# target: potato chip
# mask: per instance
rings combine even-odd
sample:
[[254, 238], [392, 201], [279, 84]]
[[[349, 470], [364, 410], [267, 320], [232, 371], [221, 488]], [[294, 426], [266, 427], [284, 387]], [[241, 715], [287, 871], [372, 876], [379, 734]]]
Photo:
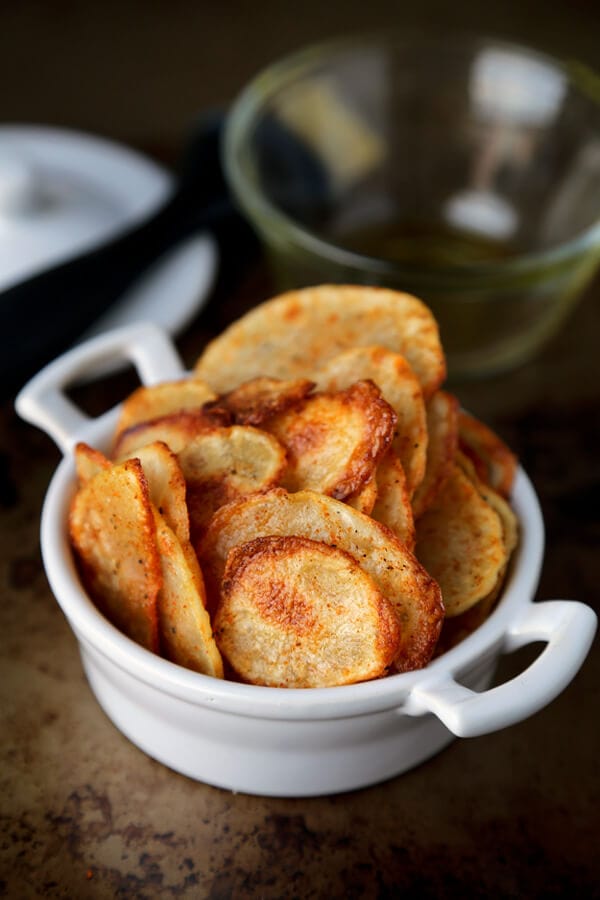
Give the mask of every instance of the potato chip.
[[413, 551], [415, 546], [415, 528], [411, 503], [407, 487], [405, 473], [402, 465], [394, 450], [390, 449], [377, 466], [375, 479], [377, 488], [377, 498], [371, 513], [372, 517], [388, 527], [405, 545], [409, 550]]
[[452, 395], [443, 391], [437, 391], [427, 403], [427, 427], [429, 435], [426, 466], [424, 479], [418, 487], [412, 499], [413, 514], [416, 521], [431, 506], [449, 476], [453, 466], [458, 443], [458, 400]]
[[141, 386], [128, 396], [122, 404], [116, 431], [117, 435], [137, 424], [182, 411], [199, 411], [205, 403], [216, 400], [216, 395], [209, 385], [197, 378], [187, 378], [179, 380], [161, 383], [149, 386]]
[[231, 325], [208, 345], [195, 367], [195, 373], [219, 393], [226, 393], [242, 382], [258, 376], [294, 379], [318, 370], [327, 360], [344, 350], [355, 346], [380, 345], [405, 356], [421, 385], [425, 397], [430, 396], [445, 379], [446, 368], [437, 325], [431, 311], [418, 299], [410, 295], [382, 288], [357, 286], [324, 285], [287, 293], [259, 305]]
[[120, 465], [114, 465], [100, 471], [78, 490], [72, 502], [69, 515], [69, 533], [85, 587], [102, 612], [119, 629], [146, 648], [155, 652], [159, 650], [158, 631], [157, 598], [161, 585], [160, 561], [156, 543], [155, 522], [146, 479], [139, 460], [130, 460]]
[[195, 546], [206, 581], [209, 609], [217, 605], [227, 555], [232, 548], [257, 538], [270, 535], [306, 537], [347, 551], [373, 579], [379, 590], [393, 605], [400, 622], [401, 638], [394, 664], [399, 672], [423, 667], [431, 658], [439, 635], [444, 613], [439, 587], [408, 549], [384, 526], [343, 503], [325, 495], [310, 491], [289, 493], [280, 488], [274, 488], [262, 494], [255, 494], [226, 505], [216, 512], [203, 539]]
[[459, 446], [463, 453], [469, 457], [475, 466], [479, 478], [486, 483], [505, 498], [509, 499], [517, 468], [517, 459], [515, 455], [493, 430], [473, 416], [460, 409], [458, 420]]
[[370, 515], [377, 500], [377, 486], [376, 469], [366, 483], [356, 492], [345, 498], [344, 501], [353, 508], [362, 513]]
[[159, 554], [162, 582], [158, 597], [158, 616], [161, 650], [169, 660], [192, 670], [219, 678], [223, 678], [223, 663], [213, 636], [209, 615], [206, 609], [203, 581], [198, 582], [197, 572], [193, 570], [179, 540], [161, 515], [154, 508], [157, 546]]
[[518, 543], [518, 520], [506, 499], [486, 483], [478, 476], [476, 468], [469, 457], [459, 451], [456, 455], [456, 462], [470, 479], [485, 501], [495, 510], [499, 517], [502, 525], [503, 538], [507, 555], [510, 556]]
[[313, 394], [291, 409], [269, 420], [262, 426], [275, 436], [286, 449], [288, 464], [281, 483], [290, 491], [306, 489], [319, 491], [342, 500], [360, 490], [373, 474], [377, 463], [392, 441], [397, 416], [372, 381], [359, 381], [343, 391]]
[[384, 675], [394, 659], [400, 640], [400, 628], [394, 609], [369, 576], [351, 555], [340, 549], [303, 537], [265, 536], [232, 549], [227, 558], [222, 587], [222, 598], [215, 620], [215, 629], [218, 645], [232, 667], [243, 680], [256, 684], [293, 688], [313, 688], [355, 683]]
[[200, 434], [215, 427], [229, 424], [229, 414], [220, 409], [204, 409], [200, 411], [185, 411], [164, 416], [135, 425], [122, 432], [116, 440], [113, 453], [114, 459], [122, 459], [133, 455], [139, 448], [158, 441], [164, 442], [175, 453], [179, 452], [183, 447]]
[[86, 483], [99, 472], [110, 467], [112, 463], [103, 453], [83, 442], [78, 442], [74, 448], [74, 455], [75, 467], [79, 486], [81, 486]]
[[267, 489], [278, 483], [286, 467], [286, 456], [284, 448], [273, 436], [250, 426], [231, 426], [204, 431], [179, 451], [178, 458], [187, 486], [187, 503], [194, 540], [198, 540], [216, 510], [224, 504], [253, 492]]
[[219, 398], [218, 402], [231, 412], [235, 424], [259, 426], [265, 421], [278, 413], [283, 412], [303, 399], [314, 389], [315, 383], [306, 378], [301, 378], [285, 380], [263, 376], [252, 379], [242, 384], [233, 390]]
[[408, 490], [411, 496], [422, 480], [425, 472], [428, 437], [425, 405], [420, 384], [404, 356], [380, 346], [362, 346], [349, 349], [331, 358], [314, 376], [319, 388], [325, 390], [337, 390], [345, 388], [360, 379], [371, 379], [380, 389], [384, 397], [394, 410], [398, 418], [393, 446], [404, 468]]
[[468, 477], [458, 465], [454, 465], [452, 471], [432, 505], [417, 522], [417, 536], [416, 553], [419, 560], [440, 586], [447, 617], [457, 616], [476, 604], [493, 590], [507, 560], [502, 524], [497, 513], [484, 499]]

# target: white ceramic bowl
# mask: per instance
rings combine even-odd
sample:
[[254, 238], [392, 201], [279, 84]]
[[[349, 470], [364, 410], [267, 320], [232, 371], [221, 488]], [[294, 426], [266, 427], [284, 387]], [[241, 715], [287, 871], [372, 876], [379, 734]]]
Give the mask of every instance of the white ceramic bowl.
[[[525, 473], [519, 468], [512, 501], [521, 525], [521, 538], [500, 603], [486, 622], [468, 638], [424, 669], [357, 685], [320, 689], [280, 689], [232, 683], [194, 673], [152, 654], [125, 637], [100, 614], [80, 585], [67, 539], [66, 514], [75, 483], [72, 447], [80, 439], [101, 448], [108, 445], [119, 410], [113, 410], [92, 421], [67, 399], [65, 388], [93, 366], [124, 358], [133, 361], [144, 384], [182, 376], [185, 372], [168, 336], [151, 325], [123, 328], [92, 340], [56, 360], [31, 381], [16, 398], [19, 415], [50, 433], [65, 455], [50, 484], [43, 509], [41, 531], [43, 559], [50, 585], [78, 640], [84, 668], [95, 696], [114, 724], [139, 748], [178, 772], [213, 785], [258, 795], [297, 796], [329, 794], [366, 786], [400, 774], [432, 756], [457, 736], [472, 736], [491, 732], [522, 720], [552, 701], [574, 677], [588, 652], [596, 627], [596, 614], [586, 605], [568, 600], [533, 602], [543, 555], [543, 524], [537, 497]], [[500, 655], [537, 640], [547, 643], [545, 649], [525, 671], [506, 683], [489, 688]]]

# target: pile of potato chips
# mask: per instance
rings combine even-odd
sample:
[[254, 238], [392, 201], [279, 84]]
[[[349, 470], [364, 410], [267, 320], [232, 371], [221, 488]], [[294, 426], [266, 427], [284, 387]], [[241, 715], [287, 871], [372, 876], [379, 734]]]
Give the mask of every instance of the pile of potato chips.
[[461, 410], [455, 397], [442, 389], [446, 368], [437, 326], [427, 306], [412, 296], [379, 288], [326, 285], [285, 294], [258, 306], [209, 344], [188, 379], [138, 389], [124, 401], [109, 456], [82, 443], [75, 450], [78, 485], [70, 510], [69, 532], [84, 587], [107, 618], [133, 640], [178, 664], [209, 675], [263, 685], [304, 688], [348, 684], [419, 668], [472, 631], [489, 613], [500, 592], [519, 529], [508, 500], [516, 468], [515, 456], [487, 427]]

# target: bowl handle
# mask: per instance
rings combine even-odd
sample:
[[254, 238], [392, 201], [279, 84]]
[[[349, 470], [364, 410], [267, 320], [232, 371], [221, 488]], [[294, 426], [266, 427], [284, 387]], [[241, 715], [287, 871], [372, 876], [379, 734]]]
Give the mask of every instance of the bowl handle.
[[485, 734], [519, 722], [538, 711], [554, 699], [571, 681], [583, 663], [593, 640], [597, 622], [595, 613], [589, 606], [575, 601], [552, 600], [528, 604], [523, 614], [508, 631], [502, 650], [508, 652], [535, 641], [545, 641], [547, 646], [528, 668], [504, 684], [479, 693], [471, 690], [458, 683], [451, 675], [421, 683], [413, 689], [401, 711], [410, 715], [420, 715], [432, 711], [456, 736], [467, 737]]
[[140, 323], [106, 332], [75, 347], [46, 366], [24, 386], [16, 397], [15, 406], [20, 417], [45, 431], [66, 455], [91, 421], [66, 395], [65, 390], [83, 376], [88, 376], [95, 364], [126, 360], [133, 363], [143, 384], [150, 384], [184, 377], [185, 370], [169, 336], [157, 326], [149, 323]]

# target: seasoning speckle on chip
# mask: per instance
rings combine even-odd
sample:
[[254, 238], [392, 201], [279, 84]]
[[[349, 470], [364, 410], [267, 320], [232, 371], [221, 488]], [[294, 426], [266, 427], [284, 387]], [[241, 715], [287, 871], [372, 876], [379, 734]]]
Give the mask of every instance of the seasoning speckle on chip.
[[416, 297], [382, 288], [325, 285], [288, 293], [259, 305], [209, 344], [188, 378], [136, 389], [122, 406], [109, 454], [80, 442], [73, 451], [77, 483], [69, 514], [69, 535], [83, 586], [103, 614], [128, 637], [175, 664], [212, 677], [287, 689], [332, 687], [353, 684], [423, 667], [466, 637], [491, 614], [501, 593], [520, 531], [509, 500], [517, 459], [490, 428], [460, 409], [458, 399], [442, 389], [446, 368], [436, 323], [429, 309]]

